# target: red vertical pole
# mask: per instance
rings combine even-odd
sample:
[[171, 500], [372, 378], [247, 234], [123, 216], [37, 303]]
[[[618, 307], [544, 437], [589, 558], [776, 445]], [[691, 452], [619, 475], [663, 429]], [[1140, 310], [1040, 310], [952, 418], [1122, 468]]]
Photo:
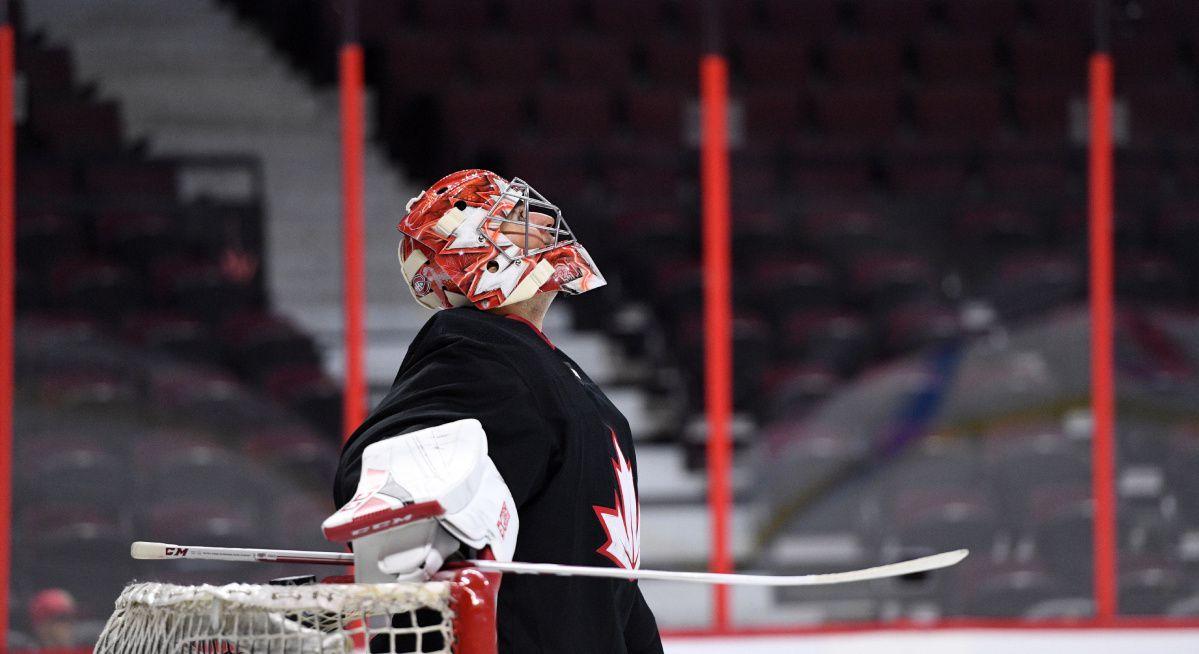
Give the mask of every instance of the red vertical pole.
[[1114, 433], [1115, 411], [1114, 375], [1113, 220], [1114, 209], [1111, 116], [1113, 77], [1111, 57], [1105, 52], [1096, 52], [1090, 59], [1089, 233], [1090, 239], [1091, 385], [1094, 430], [1092, 445], [1092, 477], [1094, 505], [1094, 596], [1098, 621], [1109, 622], [1115, 617], [1117, 605], [1116, 499], [1114, 485]]
[[364, 116], [363, 111], [363, 52], [360, 45], [354, 42], [346, 42], [340, 51], [340, 99], [342, 154], [344, 311], [345, 335], [345, 373], [343, 438], [347, 438], [365, 419], [366, 392], [363, 357], [364, 343], [365, 273], [363, 197], [364, 184], [363, 179]]
[[8, 640], [8, 627], [11, 562], [11, 503], [13, 379], [13, 349], [15, 282], [15, 139], [14, 113], [15, 32], [5, 13], [0, 19], [0, 650]]
[[[702, 120], [701, 165], [703, 240], [706, 406], [708, 433], [707, 449], [708, 499], [711, 521], [711, 550], [709, 566], [713, 572], [732, 572], [729, 542], [730, 486], [732, 450], [730, 434], [732, 411], [732, 333], [729, 166], [727, 124], [728, 76], [726, 59], [719, 54], [705, 54], [701, 61], [701, 112]], [[727, 586], [715, 586], [714, 591], [714, 629], [726, 632], [729, 628], [728, 591]]]

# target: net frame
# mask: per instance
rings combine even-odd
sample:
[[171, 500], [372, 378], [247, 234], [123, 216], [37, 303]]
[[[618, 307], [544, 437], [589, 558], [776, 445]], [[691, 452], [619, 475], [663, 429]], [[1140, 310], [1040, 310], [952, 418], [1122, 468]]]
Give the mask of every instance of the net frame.
[[329, 583], [292, 586], [245, 584], [186, 586], [151, 582], [129, 584], [117, 599], [114, 610], [98, 640], [94, 651], [98, 654], [202, 654], [283, 654], [385, 652], [392, 654], [496, 654], [495, 608], [500, 575], [467, 568], [441, 573], [431, 582], [375, 584]]

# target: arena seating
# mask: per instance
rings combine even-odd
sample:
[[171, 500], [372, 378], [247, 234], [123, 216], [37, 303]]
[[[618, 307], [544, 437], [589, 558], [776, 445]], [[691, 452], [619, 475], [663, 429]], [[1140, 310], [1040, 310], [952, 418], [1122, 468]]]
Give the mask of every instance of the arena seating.
[[[340, 393], [318, 368], [293, 384], [270, 381], [281, 369], [318, 363], [312, 340], [270, 313], [262, 282], [261, 195], [238, 201], [184, 191], [196, 170], [253, 174], [257, 163], [250, 159], [201, 161], [151, 156], [123, 133], [120, 104], [97, 97], [95, 89], [77, 82], [71, 49], [46, 42], [39, 33], [19, 32], [17, 67], [26, 84], [25, 122], [19, 124], [17, 233], [18, 285], [15, 518], [14, 606], [46, 587], [68, 588], [79, 602], [83, 627], [110, 614], [112, 598], [134, 576], [214, 582], [228, 570], [134, 567], [127, 550], [133, 539], [191, 540], [247, 545], [261, 543], [262, 526], [284, 514], [272, 503], [316, 491], [324, 502], [310, 501], [286, 514], [310, 529], [329, 512], [327, 475], [296, 472], [305, 456], [328, 460], [337, 443]], [[267, 579], [281, 572], [269, 566], [261, 571], [238, 571], [236, 579]]]
[[[982, 555], [950, 583], [892, 593], [901, 603], [934, 602], [944, 614], [1066, 618], [1087, 613], [1090, 522], [1085, 448], [1063, 428], [1086, 386], [1019, 348], [1050, 360], [1086, 336], [1007, 341], [1021, 327], [1032, 329], [1085, 299], [1086, 284], [1084, 105], [1090, 26], [1088, 0], [805, 0], [724, 2], [719, 19], [732, 72], [736, 403], [759, 426], [745, 445], [773, 448], [791, 468], [781, 483], [791, 495], [839, 474], [855, 481], [778, 529], [789, 537], [827, 536], [851, 521], [861, 548], [873, 555], [947, 547], [965, 537]], [[655, 367], [683, 370], [671, 383], [687, 403], [676, 424], [652, 437], [700, 451], [682, 436], [702, 407], [698, 166], [695, 145], [696, 58], [706, 22], [696, 3], [677, 0], [472, 0], [366, 0], [356, 27], [364, 43], [379, 135], [410, 174], [420, 179], [473, 164], [528, 178], [557, 202], [613, 280], [605, 307], [649, 306], [662, 345], [627, 339]], [[262, 398], [225, 395], [234, 373], [331, 431], [337, 398], [305, 337], [267, 312], [253, 280], [231, 280], [202, 231], [166, 229], [183, 211], [153, 207], [62, 207], [46, 202], [23, 207], [18, 233], [23, 248], [61, 247], [59, 261], [22, 261], [20, 302], [26, 310], [89, 316], [146, 347], [188, 359], [237, 361], [233, 372], [195, 371], [196, 388], [179, 388], [157, 376], [155, 402], [185, 416], [206, 416], [215, 429], [248, 428], [243, 452], [266, 452], [275, 438], [262, 424]], [[1114, 46], [1119, 79], [1117, 270], [1120, 306], [1153, 313], [1144, 325], [1129, 317], [1119, 360], [1138, 394], [1192, 374], [1199, 350], [1192, 335], [1171, 332], [1170, 312], [1192, 317], [1199, 300], [1199, 203], [1194, 190], [1199, 179], [1199, 15], [1191, 3], [1146, 1], [1142, 18], [1120, 17]], [[171, 163], [148, 159], [123, 137], [119, 107], [74, 88], [69, 51], [30, 40], [21, 64], [43, 72], [30, 88], [30, 120], [21, 138], [39, 157], [21, 161], [23, 197], [171, 197]], [[1177, 544], [1199, 524], [1195, 434], [1181, 425], [1146, 439], [1164, 444], [1161, 452], [1138, 448], [1120, 455], [1160, 470], [1160, 492], [1121, 495], [1132, 521], [1119, 527], [1130, 560], [1120, 588], [1127, 612], [1195, 612], [1195, 589], [1177, 580], [1195, 561], [1182, 559]], [[226, 0], [319, 82], [332, 82], [343, 19], [334, 0], [293, 3]], [[977, 425], [951, 437], [971, 442], [967, 452], [927, 452], [925, 416], [942, 403], [982, 412], [1050, 393], [1066, 398], [1049, 425]], [[99, 361], [85, 369], [31, 376], [40, 401], [111, 411], [143, 391]], [[971, 368], [973, 395], [961, 397], [937, 385], [953, 375], [938, 366], [967, 351], [994, 364]], [[615, 319], [587, 299], [574, 303], [581, 324], [616, 332]], [[318, 455], [317, 437], [306, 437], [291, 466]], [[247, 524], [240, 516], [217, 516], [236, 536]], [[1137, 440], [1122, 422], [1121, 444]]]

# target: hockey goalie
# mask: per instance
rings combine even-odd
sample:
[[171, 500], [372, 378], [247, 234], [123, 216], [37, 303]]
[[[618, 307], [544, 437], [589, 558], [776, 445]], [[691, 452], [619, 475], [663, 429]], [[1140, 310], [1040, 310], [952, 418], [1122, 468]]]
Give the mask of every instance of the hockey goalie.
[[[465, 170], [448, 175], [411, 200], [398, 227], [400, 269], [415, 300], [436, 311], [411, 343], [390, 392], [346, 442], [341, 455], [333, 494], [340, 510], [324, 522], [329, 539], [354, 543], [358, 581], [421, 580], [457, 559], [483, 558], [633, 569], [639, 568], [639, 513], [636, 459], [627, 421], [584, 371], [541, 332], [542, 319], [557, 294], [578, 294], [603, 286], [605, 280], [563, 219], [561, 211], [525, 182], [483, 170]], [[500, 586], [497, 617], [499, 650], [505, 653], [662, 653], [657, 624], [635, 580], [508, 575]]]

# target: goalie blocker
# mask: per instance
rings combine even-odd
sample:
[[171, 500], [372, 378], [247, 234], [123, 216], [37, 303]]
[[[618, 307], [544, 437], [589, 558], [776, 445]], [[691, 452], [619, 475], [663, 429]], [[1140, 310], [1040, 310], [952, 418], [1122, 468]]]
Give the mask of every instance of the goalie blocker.
[[448, 561], [457, 559], [490, 558], [504, 562], [512, 561], [519, 529], [519, 519], [512, 493], [487, 453], [487, 438], [478, 419], [464, 419], [372, 443], [364, 449], [358, 486], [353, 498], [321, 525], [325, 535], [331, 541], [353, 543], [356, 583], [428, 580]]

